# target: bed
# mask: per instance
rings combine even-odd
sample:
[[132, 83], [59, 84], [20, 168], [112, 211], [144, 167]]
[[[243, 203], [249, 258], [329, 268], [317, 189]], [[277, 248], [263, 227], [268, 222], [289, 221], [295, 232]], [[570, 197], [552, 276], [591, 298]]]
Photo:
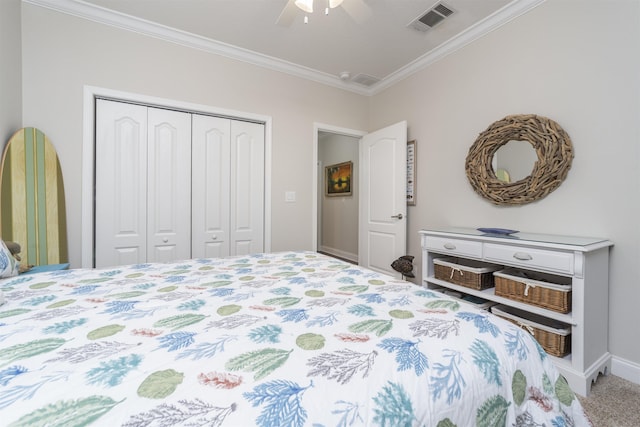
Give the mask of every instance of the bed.
[[312, 252], [283, 252], [214, 259], [197, 259], [174, 263], [133, 265], [107, 269], [78, 269], [18, 276], [0, 280], [6, 303], [0, 307], [0, 412], [3, 424], [14, 426], [60, 425], [139, 426], [476, 426], [578, 426], [590, 424], [578, 400], [529, 332], [471, 305], [417, 285]]

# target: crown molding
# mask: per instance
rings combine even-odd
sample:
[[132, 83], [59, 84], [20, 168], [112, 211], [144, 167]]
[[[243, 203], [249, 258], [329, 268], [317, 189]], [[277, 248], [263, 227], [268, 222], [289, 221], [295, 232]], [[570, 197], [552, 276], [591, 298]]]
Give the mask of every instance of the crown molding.
[[78, 0], [21, 0], [23, 2], [99, 23], [185, 46], [265, 68], [285, 73], [302, 78], [364, 95], [368, 95], [366, 88], [354, 87], [341, 81], [338, 77], [296, 64], [259, 53], [180, 30], [104, 8]]
[[424, 69], [447, 56], [516, 18], [528, 12], [547, 0], [517, 0], [510, 3], [483, 20], [465, 30], [427, 53], [421, 57], [392, 73], [384, 78], [376, 84], [371, 95], [376, 94], [423, 69]]
[[84, 19], [200, 50], [312, 81], [367, 96], [372, 96], [434, 63], [484, 35], [534, 8], [547, 0], [515, 0], [487, 18], [439, 46], [428, 53], [387, 76], [371, 87], [364, 87], [354, 83], [344, 82], [336, 76], [249, 50], [142, 19], [111, 10], [79, 0], [22, 0], [22, 2], [38, 6]]

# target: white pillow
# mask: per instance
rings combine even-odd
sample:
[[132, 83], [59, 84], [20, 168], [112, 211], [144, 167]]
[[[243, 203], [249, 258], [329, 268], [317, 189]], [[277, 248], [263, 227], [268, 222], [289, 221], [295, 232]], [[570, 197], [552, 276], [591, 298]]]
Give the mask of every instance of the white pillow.
[[12, 277], [18, 275], [19, 271], [19, 264], [15, 257], [11, 254], [4, 241], [0, 240], [0, 278], [5, 278]]

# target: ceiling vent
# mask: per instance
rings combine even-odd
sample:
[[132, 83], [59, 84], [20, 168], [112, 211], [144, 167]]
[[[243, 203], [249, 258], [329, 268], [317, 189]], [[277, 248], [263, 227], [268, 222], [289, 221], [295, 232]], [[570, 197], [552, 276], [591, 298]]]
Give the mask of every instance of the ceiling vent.
[[371, 86], [380, 81], [380, 79], [366, 74], [361, 73], [356, 75], [352, 78], [352, 82], [353, 82], [366, 86]]
[[421, 15], [408, 24], [408, 26], [422, 32], [425, 32], [439, 24], [454, 13], [452, 9], [442, 3], [438, 3], [438, 4]]

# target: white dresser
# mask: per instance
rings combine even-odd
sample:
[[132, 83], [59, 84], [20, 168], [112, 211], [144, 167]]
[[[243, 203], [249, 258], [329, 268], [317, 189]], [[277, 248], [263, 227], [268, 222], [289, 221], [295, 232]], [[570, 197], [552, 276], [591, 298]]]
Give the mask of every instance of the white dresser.
[[[431, 288], [448, 288], [563, 322], [571, 327], [571, 353], [562, 358], [550, 356], [575, 392], [586, 396], [599, 373], [608, 374], [611, 366], [611, 357], [608, 351], [608, 279], [609, 249], [613, 243], [605, 239], [520, 233], [506, 236], [482, 233], [474, 229], [449, 228], [437, 230], [420, 230], [422, 251], [422, 285]], [[448, 256], [476, 260], [571, 278], [572, 292], [571, 301], [572, 311], [565, 314], [495, 295], [494, 288], [476, 290], [434, 278], [433, 259]]]

